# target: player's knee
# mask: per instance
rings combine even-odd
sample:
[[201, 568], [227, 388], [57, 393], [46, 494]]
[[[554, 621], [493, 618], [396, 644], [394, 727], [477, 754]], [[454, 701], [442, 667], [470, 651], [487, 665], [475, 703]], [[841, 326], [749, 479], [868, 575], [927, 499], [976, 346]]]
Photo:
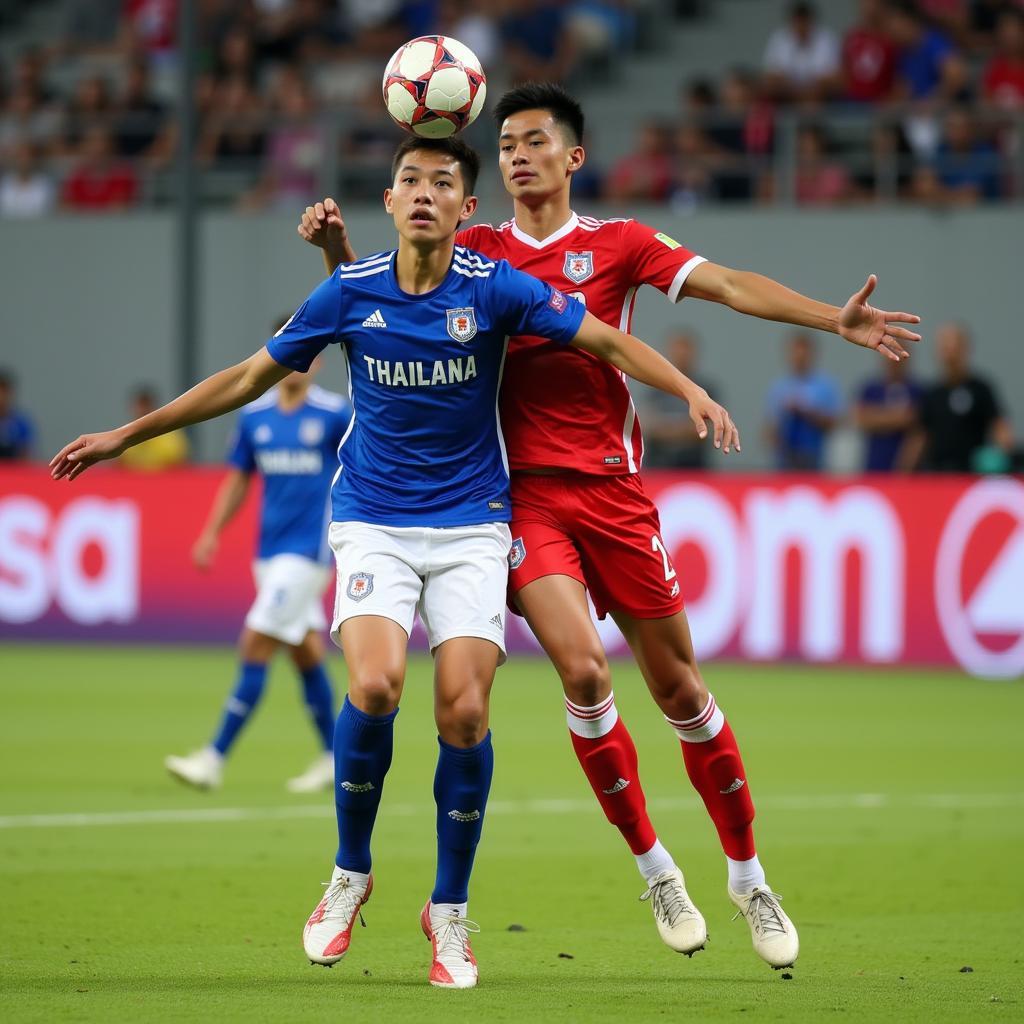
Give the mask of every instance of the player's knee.
[[473, 691], [463, 693], [438, 708], [437, 715], [438, 731], [444, 741], [453, 745], [461, 747], [473, 746], [482, 741], [487, 731], [487, 699], [482, 693]]
[[603, 654], [598, 652], [586, 652], [575, 655], [559, 665], [559, 672], [567, 699], [582, 707], [592, 707], [604, 700], [610, 691], [611, 681], [609, 666]]
[[401, 680], [386, 672], [380, 671], [351, 676], [349, 682], [349, 698], [358, 709], [370, 715], [382, 715], [389, 714], [397, 707], [401, 688]]

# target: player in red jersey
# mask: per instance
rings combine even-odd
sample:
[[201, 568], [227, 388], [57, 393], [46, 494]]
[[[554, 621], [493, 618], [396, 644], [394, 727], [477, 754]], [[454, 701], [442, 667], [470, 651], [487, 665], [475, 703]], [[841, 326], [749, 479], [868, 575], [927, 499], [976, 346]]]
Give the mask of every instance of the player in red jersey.
[[[639, 426], [624, 379], [588, 356], [563, 352], [542, 338], [515, 338], [509, 345], [502, 394], [502, 424], [511, 465], [513, 510], [510, 586], [515, 601], [561, 676], [573, 749], [608, 819], [620, 829], [646, 881], [659, 933], [670, 947], [689, 954], [704, 946], [705, 922], [686, 894], [683, 876], [652, 827], [638, 775], [636, 748], [615, 707], [609, 667], [587, 606], [588, 589], [599, 615], [611, 614], [624, 633], [656, 703], [680, 739], [685, 768], [713, 820], [727, 858], [729, 895], [749, 924], [755, 951], [775, 968], [791, 965], [798, 955], [798, 933], [766, 881], [753, 838], [754, 807], [735, 736], [705, 684], [695, 657], [675, 569], [661, 538], [658, 514], [638, 478], [643, 446]], [[763, 276], [710, 263], [662, 233], [630, 220], [600, 221], [575, 215], [570, 206], [571, 177], [583, 165], [583, 114], [578, 104], [558, 86], [532, 83], [508, 92], [496, 105], [502, 176], [514, 202], [514, 219], [498, 227], [474, 226], [459, 233], [458, 243], [514, 265], [575, 294], [600, 319], [628, 330], [637, 288], [652, 283], [676, 302], [687, 295], [718, 302], [750, 315], [829, 331], [895, 359], [907, 357], [902, 343], [920, 337], [897, 324], [918, 322], [916, 315], [878, 311], [866, 303], [875, 285], [874, 276], [841, 308], [809, 299]], [[329, 199], [306, 210], [298, 233], [323, 249], [328, 269], [355, 257], [336, 203]]]

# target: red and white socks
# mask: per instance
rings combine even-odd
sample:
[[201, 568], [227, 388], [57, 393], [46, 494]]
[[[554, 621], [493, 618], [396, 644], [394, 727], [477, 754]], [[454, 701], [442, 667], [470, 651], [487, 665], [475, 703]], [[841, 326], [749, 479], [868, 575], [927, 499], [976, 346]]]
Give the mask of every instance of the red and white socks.
[[641, 873], [646, 881], [675, 867], [671, 856], [658, 840], [646, 810], [646, 801], [639, 778], [637, 753], [629, 732], [619, 717], [614, 701], [614, 694], [610, 694], [605, 700], [592, 707], [579, 706], [566, 699], [567, 722], [573, 747], [582, 768], [608, 820], [619, 829], [634, 855]]
[[722, 711], [718, 708], [713, 696], [709, 694], [707, 703], [701, 713], [688, 720], [679, 721], [666, 718], [680, 739], [685, 767], [692, 784], [701, 797], [715, 826], [728, 862], [730, 888], [739, 893], [749, 892], [756, 886], [765, 886], [765, 876], [756, 854], [752, 825], [755, 813], [741, 757], [735, 737]]

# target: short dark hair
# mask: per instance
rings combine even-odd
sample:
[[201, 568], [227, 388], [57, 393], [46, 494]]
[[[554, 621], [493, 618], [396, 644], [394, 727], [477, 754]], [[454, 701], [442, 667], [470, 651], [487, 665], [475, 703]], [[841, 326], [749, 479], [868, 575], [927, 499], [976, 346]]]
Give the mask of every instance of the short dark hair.
[[473, 195], [480, 169], [480, 157], [473, 148], [458, 138], [432, 139], [409, 135], [396, 149], [392, 163], [391, 174], [393, 182], [404, 159], [411, 152], [420, 151], [445, 154], [458, 162], [466, 196]]
[[525, 110], [541, 109], [549, 112], [557, 124], [566, 130], [574, 145], [582, 144], [585, 124], [583, 110], [578, 101], [560, 85], [548, 82], [529, 82], [507, 91], [499, 100], [494, 109], [494, 119], [499, 128], [507, 118]]

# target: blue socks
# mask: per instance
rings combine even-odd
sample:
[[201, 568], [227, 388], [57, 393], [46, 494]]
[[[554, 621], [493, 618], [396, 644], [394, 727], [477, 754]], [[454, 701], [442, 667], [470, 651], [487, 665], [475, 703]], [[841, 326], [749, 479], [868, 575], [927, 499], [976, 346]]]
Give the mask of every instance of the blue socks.
[[243, 663], [234, 690], [226, 703], [219, 730], [211, 745], [223, 756], [226, 755], [241, 729], [247, 722], [259, 701], [264, 689], [268, 665], [253, 663]]
[[438, 738], [440, 749], [434, 784], [434, 794], [437, 805], [438, 858], [435, 885], [430, 901], [435, 904], [462, 904], [468, 901], [468, 887], [476, 850], [481, 834], [485, 809], [493, 773], [493, 753], [490, 730], [478, 745], [468, 748], [453, 747]]
[[398, 709], [387, 715], [375, 716], [360, 711], [346, 697], [335, 727], [334, 740], [335, 770], [335, 796], [339, 841], [336, 863], [338, 867], [369, 874], [371, 867], [370, 841], [382, 793], [384, 779], [391, 764], [393, 748], [393, 725]]
[[332, 750], [335, 728], [334, 698], [330, 679], [322, 662], [301, 672], [305, 701], [317, 731], [321, 739], [323, 748], [327, 753]]

